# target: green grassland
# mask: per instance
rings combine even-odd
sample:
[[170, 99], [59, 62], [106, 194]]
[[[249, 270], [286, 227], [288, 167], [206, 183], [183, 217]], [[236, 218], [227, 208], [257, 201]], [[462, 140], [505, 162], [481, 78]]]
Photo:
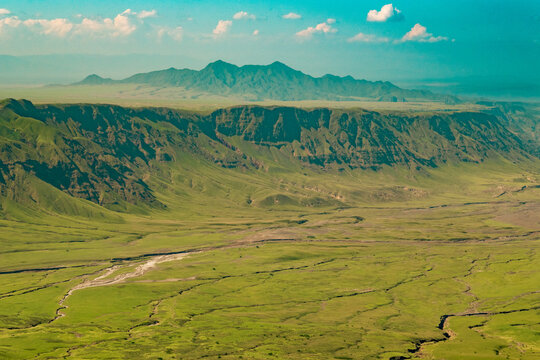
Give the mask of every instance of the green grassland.
[[[82, 200], [77, 206], [101, 212], [102, 219], [82, 210], [78, 216], [61, 214], [62, 206], [34, 211], [5, 201], [0, 236], [1, 255], [0, 276], [0, 357], [8, 359], [105, 358], [339, 359], [394, 359], [415, 358], [438, 359], [535, 359], [540, 355], [539, 306], [540, 189], [534, 187], [540, 180], [537, 162], [517, 165], [500, 160], [477, 164], [448, 165], [419, 174], [403, 168], [390, 168], [383, 171], [352, 171], [347, 174], [252, 173], [235, 169], [223, 169], [186, 163], [171, 177], [192, 184], [179, 194], [160, 184], [159, 177], [151, 181], [168, 210], [153, 210], [143, 214], [119, 214]], [[187, 252], [184, 258], [157, 263], [141, 274], [115, 282], [69, 291], [104, 274], [106, 280], [135, 272], [137, 267], [165, 253]], [[293, 200], [315, 194], [328, 199], [331, 194], [345, 202], [311, 205]], [[452, 315], [440, 326], [442, 316]]]
[[[292, 109], [227, 109], [209, 119], [187, 119], [167, 110], [79, 107], [33, 109], [27, 103], [6, 101], [0, 125], [1, 170], [7, 180], [0, 191], [0, 359], [394, 359], [538, 359], [540, 355], [540, 161], [530, 151], [537, 150], [535, 129], [521, 124], [522, 141], [493, 118], [479, 113], [434, 114], [411, 117], [350, 112], [371, 130], [368, 144], [362, 160], [373, 154], [371, 166], [345, 166], [328, 156], [356, 161], [361, 145], [346, 137], [349, 124], [339, 111], [328, 116], [330, 126], [315, 128], [320, 118]], [[278, 132], [281, 117], [272, 114], [296, 114], [307, 122], [298, 140], [282, 140], [295, 130], [294, 126]], [[270, 121], [275, 142], [259, 138]], [[418, 166], [427, 154], [441, 161], [432, 166]], [[299, 160], [311, 151], [312, 161], [329, 161], [320, 165]], [[248, 129], [240, 135], [231, 131], [231, 123]], [[399, 162], [405, 152], [419, 162]], [[236, 110], [242, 114], [237, 122], [227, 121]], [[79, 171], [79, 182], [63, 174]], [[222, 132], [211, 132], [208, 124], [215, 124]], [[451, 131], [457, 141], [447, 141]], [[98, 134], [104, 127], [110, 136]]]

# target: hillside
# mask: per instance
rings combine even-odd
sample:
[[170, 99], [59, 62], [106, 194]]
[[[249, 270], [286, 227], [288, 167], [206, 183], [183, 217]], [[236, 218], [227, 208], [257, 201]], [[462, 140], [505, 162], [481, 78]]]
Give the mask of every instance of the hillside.
[[200, 161], [217, 170], [225, 168], [253, 171], [255, 177], [277, 168], [292, 174], [308, 171], [322, 171], [337, 172], [354, 169], [378, 170], [387, 167], [405, 167], [411, 169], [432, 168], [448, 163], [479, 163], [492, 158], [502, 158], [512, 161], [535, 158], [538, 146], [529, 136], [508, 130], [509, 117], [477, 112], [428, 113], [423, 114], [383, 113], [360, 110], [305, 109], [282, 107], [243, 106], [218, 110], [206, 115], [161, 108], [128, 108], [106, 105], [35, 106], [27, 101], [4, 100], [0, 107], [0, 185], [3, 196], [20, 201], [36, 202], [38, 195], [32, 197], [37, 179], [69, 195], [113, 209], [125, 211], [133, 205], [155, 208], [166, 207], [155, 195], [149, 180], [162, 176], [165, 187], [175, 189], [174, 180], [169, 177], [171, 169]]
[[226, 96], [238, 96], [250, 100], [275, 100], [288, 101], [311, 100], [355, 100], [361, 98], [383, 101], [398, 102], [413, 100], [433, 100], [454, 103], [459, 101], [456, 97], [435, 94], [428, 91], [408, 90], [400, 88], [389, 82], [358, 80], [350, 76], [340, 77], [332, 75], [326, 75], [322, 77], [313, 77], [291, 68], [280, 62], [275, 62], [269, 65], [246, 65], [241, 67], [221, 61], [217, 61], [209, 64], [203, 70], [179, 69], [173, 68], [134, 75], [125, 79], [116, 81], [101, 78], [94, 74], [73, 85], [147, 84], [156, 87], [179, 87], [189, 90], [211, 94]]

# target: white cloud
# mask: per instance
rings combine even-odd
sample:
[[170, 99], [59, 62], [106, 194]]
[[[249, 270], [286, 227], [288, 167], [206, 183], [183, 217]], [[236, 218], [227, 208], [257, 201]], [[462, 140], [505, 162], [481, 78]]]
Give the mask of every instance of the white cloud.
[[76, 33], [95, 33], [102, 32], [107, 25], [105, 24], [110, 24], [112, 23], [111, 19], [106, 19], [102, 21], [94, 20], [88, 18], [84, 18], [81, 23], [77, 27]]
[[0, 35], [4, 32], [6, 27], [16, 28], [17, 27], [22, 24], [22, 21], [17, 18], [19, 17], [13, 16], [9, 17], [0, 19]]
[[336, 20], [332, 18], [328, 18], [326, 22], [328, 23], [326, 24], [333, 24], [337, 21]]
[[8, 17], [6, 18], [0, 19], [0, 27], [3, 26], [17, 27], [23, 22], [17, 18], [19, 17], [13, 16], [12, 17]]
[[66, 19], [60, 18], [48, 20], [49, 19], [34, 19], [20, 20], [17, 16], [5, 17], [7, 18], [0, 19], [0, 33], [3, 32], [6, 27], [15, 28], [22, 26], [32, 31], [35, 31], [41, 34], [62, 37], [66, 36], [73, 28], [74, 24]]
[[431, 34], [427, 33], [427, 29], [423, 26], [418, 23], [412, 27], [410, 31], [405, 34], [402, 39], [404, 41], [413, 41], [425, 38], [431, 36]]
[[412, 41], [425, 42], [430, 42], [430, 43], [449, 40], [448, 38], [443, 36], [438, 36], [434, 37], [433, 34], [427, 32], [427, 28], [418, 23], [412, 27], [410, 31], [405, 34], [401, 39], [400, 42]]
[[370, 10], [367, 15], [367, 21], [372, 22], [385, 22], [390, 19], [398, 20], [402, 18], [401, 11], [396, 8], [394, 8], [392, 4], [387, 4], [382, 7], [380, 11], [374, 10]]
[[158, 38], [162, 38], [166, 35], [170, 37], [172, 39], [179, 42], [182, 41], [183, 37], [183, 27], [179, 26], [175, 28], [166, 28], [164, 27], [158, 30]]
[[138, 13], [137, 16], [139, 19], [143, 19], [151, 17], [156, 17], [157, 15], [157, 11], [154, 9], [150, 11], [146, 10], [143, 10]]
[[134, 31], [136, 30], [136, 26], [131, 24], [128, 15], [132, 13], [129, 9], [124, 12], [125, 13], [120, 14], [115, 17], [113, 22], [114, 26], [114, 30], [116, 31], [117, 36], [120, 35], [125, 36], [130, 34]]
[[[137, 25], [133, 21], [137, 17], [139, 18], [138, 22], [142, 23], [143, 19], [154, 16], [158, 13], [154, 10], [149, 11], [144, 10], [139, 13], [134, 12], [130, 9], [127, 9], [113, 18], [96, 19], [86, 18], [80, 14], [74, 17], [82, 20], [76, 23], [63, 18], [47, 19], [31, 19], [22, 20], [15, 16], [0, 18], [0, 32], [3, 32], [7, 27], [16, 28], [21, 26], [39, 34], [62, 37], [69, 35], [83, 35], [119, 37], [127, 36], [133, 33], [137, 29]], [[181, 38], [181, 31], [177, 28], [170, 30], [169, 36], [175, 39]]]
[[289, 13], [282, 16], [283, 19], [287, 19], [291, 20], [300, 19], [302, 15], [292, 12]]
[[390, 39], [386, 37], [380, 37], [376, 35], [361, 33], [361, 32], [356, 35], [352, 37], [347, 40], [349, 42], [354, 42], [375, 43], [385, 43], [390, 41]]
[[[430, 43], [442, 41], [447, 41], [448, 39], [448, 37], [440, 36], [436, 36], [438, 37], [431, 37], [424, 42], [430, 42]], [[456, 41], [454, 40], [456, 39], [452, 39], [452, 42]]]
[[296, 33], [297, 36], [301, 38], [311, 38], [314, 34], [321, 33], [334, 33], [338, 31], [330, 25], [336, 22], [335, 21], [334, 19], [328, 19], [327, 21], [319, 24], [314, 27], [309, 27]]
[[252, 35], [254, 36], [258, 36], [259, 34], [259, 30], [257, 29], [253, 31]]
[[213, 31], [213, 33], [215, 36], [219, 36], [225, 34], [229, 30], [232, 25], [232, 21], [230, 20], [219, 20], [219, 21], [216, 27]]
[[253, 20], [256, 19], [256, 16], [247, 12], [243, 11], [240, 11], [235, 14], [234, 14], [233, 18], [234, 20], [251, 19]]
[[0, 8], [0, 16], [5, 15], [7, 15], [11, 13], [8, 9], [2, 8]]
[[24, 25], [30, 28], [38, 28], [41, 34], [58, 36], [59, 37], [64, 37], [72, 30], [74, 26], [71, 22], [66, 19], [60, 18], [50, 20], [44, 19], [28, 19], [23, 22]]
[[84, 18], [81, 23], [76, 26], [76, 33], [81, 34], [90, 34], [98, 36], [110, 36], [114, 37], [127, 36], [134, 32], [138, 28], [130, 21], [130, 15], [135, 15], [129, 8], [123, 12], [119, 14], [113, 19], [107, 18], [100, 20], [95, 20], [87, 18]]

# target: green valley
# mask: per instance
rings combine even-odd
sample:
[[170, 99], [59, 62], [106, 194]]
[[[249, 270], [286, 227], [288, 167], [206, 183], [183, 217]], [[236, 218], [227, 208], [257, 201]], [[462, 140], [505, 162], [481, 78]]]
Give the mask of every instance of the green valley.
[[451, 109], [364, 109], [357, 107], [308, 107], [258, 104], [199, 110], [83, 104], [36, 104], [23, 100], [5, 99], [0, 105], [0, 355], [4, 359], [117, 359], [418, 359], [537, 359], [540, 355], [540, 271], [540, 168], [537, 106], [532, 104], [484, 102]]

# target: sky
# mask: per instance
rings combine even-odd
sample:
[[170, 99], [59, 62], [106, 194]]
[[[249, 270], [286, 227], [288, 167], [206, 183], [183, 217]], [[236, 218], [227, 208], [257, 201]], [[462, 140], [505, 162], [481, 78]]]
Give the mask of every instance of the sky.
[[[138, 56], [150, 59], [141, 71], [155, 63], [156, 69], [168, 66], [200, 69], [210, 62], [219, 59], [238, 64], [267, 64], [278, 60], [314, 76], [330, 73], [341, 76], [349, 75], [370, 80], [406, 81], [461, 78], [498, 79], [529, 82], [540, 81], [540, 0], [429, 0], [397, 0], [392, 2], [364, 0], [305, 1], [277, 0], [268, 1], [164, 0], [159, 1], [121, 0], [0, 0], [0, 55], [79, 55], [122, 56], [125, 62], [134, 61]], [[106, 61], [98, 62], [104, 75], [118, 77], [127, 75], [118, 70], [107, 72]]]

